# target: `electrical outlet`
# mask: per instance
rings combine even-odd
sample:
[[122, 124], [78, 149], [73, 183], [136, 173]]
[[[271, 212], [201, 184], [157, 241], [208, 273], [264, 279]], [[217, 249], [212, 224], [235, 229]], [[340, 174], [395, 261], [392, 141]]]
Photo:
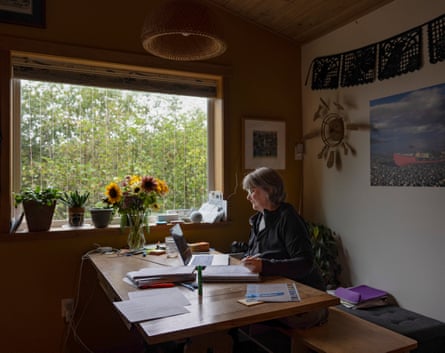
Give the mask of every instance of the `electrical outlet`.
[[295, 160], [303, 160], [304, 148], [304, 147], [303, 143], [299, 143], [295, 145], [294, 152], [295, 156]]
[[73, 313], [72, 314], [74, 303], [74, 299], [72, 298], [65, 298], [61, 300], [61, 310], [62, 318], [64, 318], [66, 322], [69, 322]]

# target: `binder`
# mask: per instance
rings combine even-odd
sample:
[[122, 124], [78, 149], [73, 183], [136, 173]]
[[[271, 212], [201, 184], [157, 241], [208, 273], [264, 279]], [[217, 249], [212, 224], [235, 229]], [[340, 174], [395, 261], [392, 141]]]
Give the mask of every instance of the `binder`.
[[388, 293], [386, 291], [365, 285], [361, 285], [357, 286], [348, 288], [340, 287], [335, 290], [335, 295], [345, 302], [355, 305], [363, 303], [368, 301], [380, 299], [387, 297]]

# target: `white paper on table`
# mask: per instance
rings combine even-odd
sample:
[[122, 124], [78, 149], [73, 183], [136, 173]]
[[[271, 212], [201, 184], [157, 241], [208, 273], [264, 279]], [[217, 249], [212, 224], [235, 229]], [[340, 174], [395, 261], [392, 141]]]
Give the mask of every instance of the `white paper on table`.
[[135, 300], [147, 298], [150, 298], [154, 296], [161, 296], [170, 302], [177, 303], [183, 306], [190, 305], [189, 301], [184, 295], [178, 287], [173, 287], [169, 288], [154, 288], [128, 292], [129, 300]]
[[260, 281], [261, 277], [260, 277], [259, 273], [254, 273], [247, 268], [246, 266], [242, 265], [217, 265], [215, 266], [206, 266], [202, 273], [202, 277], [204, 281], [217, 281], [228, 282], [235, 281], [250, 282], [254, 281], [255, 282]]
[[143, 292], [152, 292], [145, 295], [137, 295], [133, 294], [130, 296], [137, 297], [129, 300], [114, 302], [115, 306], [129, 322], [134, 323], [159, 318], [182, 314], [190, 312], [183, 305], [191, 304], [176, 287], [171, 288], [150, 289]]

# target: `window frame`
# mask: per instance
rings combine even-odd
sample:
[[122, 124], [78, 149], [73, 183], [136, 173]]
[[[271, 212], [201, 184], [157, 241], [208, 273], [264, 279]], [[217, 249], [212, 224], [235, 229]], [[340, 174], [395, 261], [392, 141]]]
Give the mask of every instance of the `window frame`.
[[[209, 179], [208, 186], [209, 190], [223, 190], [223, 126], [222, 75], [195, 73], [197, 72], [160, 69], [151, 67], [111, 63], [107, 61], [89, 60], [42, 54], [36, 54], [20, 51], [0, 52], [2, 64], [0, 70], [1, 76], [0, 93], [2, 102], [9, 101], [8, 106], [2, 104], [1, 117], [7, 111], [10, 119], [2, 119], [1, 131], [10, 131], [7, 139], [3, 139], [2, 145], [8, 147], [0, 150], [1, 165], [5, 165], [5, 158], [9, 167], [8, 183], [4, 184], [5, 174], [1, 172], [0, 181], [2, 186], [9, 185], [6, 195], [0, 192], [0, 201], [8, 200], [6, 205], [11, 205], [8, 213], [0, 204], [0, 233], [9, 233], [9, 225], [11, 217], [16, 217], [13, 203], [12, 192], [19, 189], [20, 179], [13, 176], [20, 175], [20, 163], [14, 163], [14, 153], [20, 150], [20, 119], [13, 115], [20, 115], [20, 97], [14, 91], [15, 78], [23, 78], [14, 76], [14, 66], [17, 57], [30, 57], [36, 60], [42, 59], [65, 64], [76, 69], [77, 65], [100, 70], [118, 70], [132, 72], [140, 72], [173, 82], [176, 76], [182, 83], [204, 82], [208, 80], [212, 82], [214, 88], [213, 97], [209, 97], [208, 104], [208, 159], [209, 163], [208, 172]], [[146, 90], [159, 93], [184, 94], [176, 91], [172, 92]], [[9, 219], [6, 223], [5, 213]], [[6, 82], [10, 83], [6, 90]], [[7, 70], [8, 75], [2, 75]], [[3, 123], [8, 120], [7, 124]]]

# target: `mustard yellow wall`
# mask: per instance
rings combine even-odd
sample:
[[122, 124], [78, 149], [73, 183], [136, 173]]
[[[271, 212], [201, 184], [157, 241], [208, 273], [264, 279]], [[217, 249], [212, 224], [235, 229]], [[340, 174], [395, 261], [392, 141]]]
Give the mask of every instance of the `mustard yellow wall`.
[[[46, 25], [44, 29], [0, 23], [0, 49], [16, 49], [105, 60], [202, 72], [224, 72], [224, 197], [228, 198], [229, 223], [217, 226], [185, 227], [185, 234], [189, 241], [210, 240], [212, 247], [226, 251], [233, 240], [246, 240], [248, 231], [247, 219], [253, 213], [240, 186], [244, 173], [242, 162], [243, 143], [242, 132], [242, 117], [253, 117], [286, 120], [286, 170], [280, 172], [287, 184], [288, 200], [298, 207], [301, 190], [301, 162], [294, 160], [294, 144], [301, 138], [300, 97], [300, 48], [263, 30], [241, 21], [237, 18], [217, 10], [229, 48], [223, 56], [205, 62], [185, 63], [168, 62], [154, 58], [143, 51], [140, 42], [140, 30], [145, 16], [156, 1], [137, 0], [129, 1], [79, 0], [75, 1], [46, 0]], [[125, 245], [125, 237], [117, 229], [80, 232], [55, 232], [36, 235], [11, 236], [7, 234], [0, 234], [0, 259], [2, 286], [1, 294], [2, 306], [0, 321], [2, 344], [1, 352], [18, 352], [47, 353], [60, 352], [65, 324], [61, 316], [61, 299], [75, 296], [81, 256], [97, 244], [119, 247]], [[168, 232], [168, 227], [159, 227], [151, 230], [148, 242], [162, 239]], [[2, 181], [9, 166], [1, 165]], [[105, 321], [111, 313], [101, 312]], [[8, 209], [7, 205], [0, 206], [2, 212]], [[96, 279], [90, 276], [91, 287]], [[0, 185], [0, 190], [4, 190], [8, 185]], [[10, 118], [4, 114], [1, 119]]]

